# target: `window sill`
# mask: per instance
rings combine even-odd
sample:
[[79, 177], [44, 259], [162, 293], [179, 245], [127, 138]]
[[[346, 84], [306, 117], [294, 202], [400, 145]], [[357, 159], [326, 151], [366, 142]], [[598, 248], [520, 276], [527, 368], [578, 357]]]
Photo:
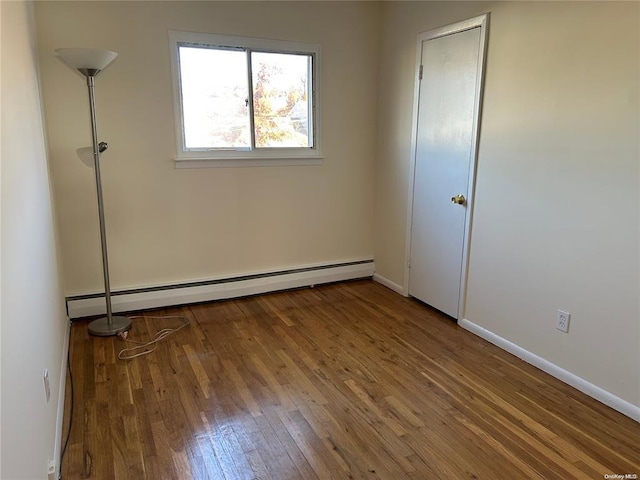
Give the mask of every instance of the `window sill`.
[[288, 166], [307, 166], [322, 165], [325, 156], [317, 155], [299, 155], [301, 156], [279, 157], [229, 157], [201, 158], [175, 158], [175, 169], [206, 168], [219, 167], [223, 168], [236, 167], [265, 167], [269, 166], [273, 167]]

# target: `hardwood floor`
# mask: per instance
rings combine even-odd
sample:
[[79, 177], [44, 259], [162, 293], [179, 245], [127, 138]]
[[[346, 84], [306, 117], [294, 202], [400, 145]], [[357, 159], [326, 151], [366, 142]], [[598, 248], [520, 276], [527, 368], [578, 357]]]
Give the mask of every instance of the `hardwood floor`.
[[[462, 329], [451, 320], [414, 300], [406, 299], [371, 281], [361, 281], [150, 312], [144, 315], [185, 315], [192, 325], [163, 341], [153, 354], [132, 360], [117, 360], [117, 354], [125, 345], [121, 338], [89, 338], [85, 322], [74, 322], [71, 334], [71, 359], [75, 390], [75, 410], [68, 450], [63, 463], [63, 479], [274, 479], [578, 479], [604, 479], [606, 474], [640, 474], [640, 425]], [[161, 328], [180, 325], [178, 320], [135, 320], [129, 338], [148, 339]]]

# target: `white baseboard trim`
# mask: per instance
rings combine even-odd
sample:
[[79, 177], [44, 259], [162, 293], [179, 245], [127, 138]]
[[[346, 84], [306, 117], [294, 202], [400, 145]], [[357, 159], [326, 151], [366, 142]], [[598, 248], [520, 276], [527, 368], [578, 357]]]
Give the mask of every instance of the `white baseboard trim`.
[[493, 344], [512, 354], [582, 392], [621, 413], [639, 422], [640, 422], [640, 407], [616, 396], [605, 390], [529, 351], [517, 345], [466, 319], [462, 319], [457, 323], [463, 328], [475, 334]]
[[[340, 281], [372, 277], [374, 272], [373, 259], [345, 263], [297, 268], [282, 271], [270, 272], [186, 283], [132, 289], [112, 292], [112, 312], [125, 312], [233, 298]], [[68, 314], [71, 319], [106, 314], [104, 293], [66, 297]]]
[[68, 354], [70, 338], [70, 319], [67, 318], [65, 329], [65, 336], [63, 346], [58, 393], [58, 399], [54, 448], [53, 458], [55, 465], [55, 473], [48, 478], [59, 478], [61, 449], [62, 449], [63, 434], [62, 430], [63, 426], [65, 398]]
[[377, 273], [373, 273], [373, 280], [381, 284], [399, 294], [405, 296], [409, 296], [405, 292], [403, 286], [396, 283]]

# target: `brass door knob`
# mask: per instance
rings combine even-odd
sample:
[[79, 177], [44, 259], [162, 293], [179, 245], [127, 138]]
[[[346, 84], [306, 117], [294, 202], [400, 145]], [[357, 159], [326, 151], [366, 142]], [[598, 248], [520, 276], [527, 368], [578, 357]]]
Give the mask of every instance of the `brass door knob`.
[[464, 195], [460, 194], [457, 195], [451, 198], [451, 202], [455, 204], [462, 205], [464, 205], [466, 202]]

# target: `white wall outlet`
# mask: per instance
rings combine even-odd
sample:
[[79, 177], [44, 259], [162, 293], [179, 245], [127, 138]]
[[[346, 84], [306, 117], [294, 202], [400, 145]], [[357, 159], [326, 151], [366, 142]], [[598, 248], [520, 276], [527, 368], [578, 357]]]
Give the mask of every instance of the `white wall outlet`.
[[51, 393], [49, 378], [48, 369], [44, 369], [43, 376], [44, 386], [46, 399], [47, 403], [50, 401], [50, 397]]
[[558, 310], [557, 317], [557, 329], [563, 332], [568, 333], [571, 314], [568, 312], [562, 310]]

